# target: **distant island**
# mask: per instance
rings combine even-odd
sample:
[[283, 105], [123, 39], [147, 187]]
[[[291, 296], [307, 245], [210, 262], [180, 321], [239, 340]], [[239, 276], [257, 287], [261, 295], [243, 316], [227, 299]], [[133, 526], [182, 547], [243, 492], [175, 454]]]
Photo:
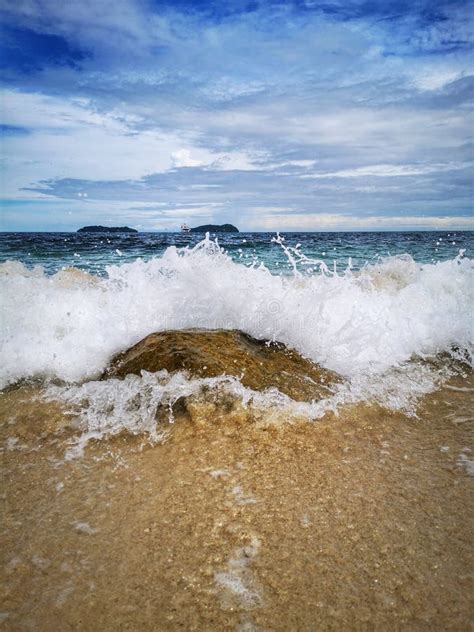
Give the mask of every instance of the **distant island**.
[[138, 231], [132, 228], [126, 226], [120, 227], [112, 227], [98, 226], [95, 225], [91, 226], [86, 226], [81, 228], [76, 232], [81, 233], [83, 232], [88, 233], [137, 233]]
[[207, 225], [203, 225], [190, 229], [190, 232], [195, 233], [215, 232], [238, 233], [240, 229], [230, 224], [217, 225], [209, 224]]

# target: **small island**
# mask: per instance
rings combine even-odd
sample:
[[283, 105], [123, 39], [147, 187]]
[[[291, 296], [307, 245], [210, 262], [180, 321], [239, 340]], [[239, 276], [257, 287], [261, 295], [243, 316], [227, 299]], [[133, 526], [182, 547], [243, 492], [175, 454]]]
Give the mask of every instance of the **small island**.
[[77, 233], [137, 233], [138, 231], [132, 228], [126, 226], [118, 227], [114, 227], [98, 226], [94, 225], [92, 226], [86, 226], [78, 229]]
[[230, 224], [217, 225], [209, 224], [207, 225], [203, 225], [190, 229], [190, 232], [195, 233], [200, 233], [211, 232], [215, 233], [217, 232], [234, 233], [238, 233], [240, 229]]

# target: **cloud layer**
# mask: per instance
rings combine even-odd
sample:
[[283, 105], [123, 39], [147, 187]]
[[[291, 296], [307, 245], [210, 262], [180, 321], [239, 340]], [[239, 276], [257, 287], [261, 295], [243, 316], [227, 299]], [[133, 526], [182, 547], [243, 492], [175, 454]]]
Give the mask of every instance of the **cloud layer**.
[[0, 18], [3, 25], [2, 171], [3, 229], [74, 229], [89, 221], [128, 224], [144, 230], [176, 229], [182, 221], [231, 221], [248, 230], [471, 228], [472, 224], [472, 80], [470, 73], [472, 21], [467, 2], [370, 3], [358, 1], [252, 2], [245, 6], [240, 2], [153, 2], [142, 0], [108, 0], [59, 3], [54, 0], [6, 0]]

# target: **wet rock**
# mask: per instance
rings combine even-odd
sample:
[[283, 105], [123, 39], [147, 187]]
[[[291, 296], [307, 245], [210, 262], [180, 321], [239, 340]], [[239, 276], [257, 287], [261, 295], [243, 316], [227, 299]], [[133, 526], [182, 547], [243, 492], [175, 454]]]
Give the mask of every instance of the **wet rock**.
[[139, 374], [143, 370], [154, 372], [165, 369], [169, 372], [186, 371], [193, 377], [216, 377], [224, 374], [239, 377], [244, 386], [260, 391], [273, 387], [297, 401], [317, 400], [329, 395], [332, 385], [339, 381], [337, 374], [322, 368], [281, 344], [257, 340], [237, 330], [180, 330], [155, 333], [148, 336], [131, 348], [115, 357], [103, 377], [124, 377], [129, 374]]

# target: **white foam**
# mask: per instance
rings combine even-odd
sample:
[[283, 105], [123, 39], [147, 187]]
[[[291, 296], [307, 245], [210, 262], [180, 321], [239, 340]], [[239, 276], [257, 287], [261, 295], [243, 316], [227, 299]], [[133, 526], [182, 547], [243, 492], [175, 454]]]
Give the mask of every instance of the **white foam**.
[[[50, 376], [73, 382], [93, 378], [103, 370], [114, 354], [134, 344], [153, 331], [194, 327], [239, 329], [255, 337], [281, 341], [322, 365], [352, 379], [363, 374], [377, 375], [410, 359], [413, 355], [428, 356], [457, 347], [472, 353], [473, 328], [472, 307], [474, 298], [473, 261], [459, 256], [455, 260], [419, 266], [409, 256], [389, 258], [354, 275], [349, 269], [340, 274], [332, 273], [320, 265], [290, 251], [296, 273], [290, 277], [273, 276], [263, 265], [248, 267], [234, 262], [213, 242], [206, 239], [193, 249], [168, 248], [164, 254], [147, 262], [141, 260], [107, 268], [108, 279], [64, 271], [49, 277], [38, 267], [31, 271], [16, 261], [0, 265], [1, 325], [1, 345], [0, 388], [22, 378]], [[321, 271], [308, 275], [302, 272], [310, 269]]]
[[224, 607], [232, 608], [234, 598], [238, 604], [246, 609], [251, 609], [262, 605], [262, 595], [255, 585], [255, 582], [249, 568], [253, 560], [257, 555], [261, 546], [261, 542], [258, 537], [252, 536], [249, 545], [239, 548], [234, 551], [233, 555], [228, 561], [226, 570], [214, 573], [214, 580], [217, 586], [225, 591], [224, 598]]
[[90, 535], [97, 533], [97, 529], [93, 528], [89, 523], [77, 521], [70, 524], [78, 531], [85, 534]]
[[[206, 402], [218, 401], [221, 394], [230, 395], [264, 423], [287, 423], [296, 418], [312, 420], [320, 419], [329, 411], [337, 413], [344, 406], [368, 401], [410, 415], [416, 414], [416, 405], [421, 396], [434, 390], [444, 375], [426, 365], [411, 363], [405, 367], [390, 370], [376, 380], [361, 376], [357, 379], [336, 385], [332, 395], [319, 401], [303, 402], [293, 400], [276, 389], [259, 392], [244, 387], [237, 378], [229, 376], [193, 379], [181, 372], [170, 374], [166, 371], [151, 373], [142, 370], [141, 376], [129, 375], [123, 380], [111, 379], [100, 381], [90, 381], [80, 385], [62, 386], [51, 385], [44, 392], [45, 399], [59, 401], [67, 405], [69, 411], [77, 416], [76, 424], [81, 433], [71, 441], [71, 447], [66, 451], [65, 459], [70, 460], [82, 457], [89, 441], [115, 435], [124, 431], [136, 435], [147, 435], [152, 442], [160, 442], [167, 438], [168, 432], [165, 424], [159, 424], [159, 411], [167, 411], [168, 422], [174, 422], [173, 406], [180, 399], [204, 396]], [[238, 503], [247, 504], [257, 502], [237, 486], [231, 489]], [[213, 477], [224, 476], [228, 473], [222, 469], [210, 472]]]
[[457, 466], [462, 467], [469, 476], [474, 476], [474, 459], [469, 458], [466, 453], [470, 453], [472, 451], [468, 448], [464, 448], [459, 455], [457, 462]]

